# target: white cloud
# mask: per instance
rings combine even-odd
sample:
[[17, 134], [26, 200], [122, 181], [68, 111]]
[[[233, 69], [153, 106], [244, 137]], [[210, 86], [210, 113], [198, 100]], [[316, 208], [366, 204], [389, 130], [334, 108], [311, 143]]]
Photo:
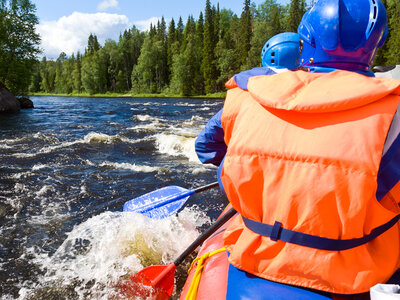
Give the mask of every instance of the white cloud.
[[73, 12], [70, 16], [64, 16], [56, 21], [47, 21], [39, 24], [37, 28], [41, 36], [42, 40], [41, 46], [44, 50], [44, 56], [51, 58], [57, 58], [62, 51], [69, 55], [78, 51], [82, 53], [87, 45], [87, 41], [90, 33], [96, 34], [100, 44], [104, 44], [104, 42], [107, 38], [118, 39], [119, 34], [130, 26], [127, 16], [123, 15], [104, 13], [89, 14], [77, 12]]
[[146, 20], [142, 20], [133, 22], [136, 27], [141, 31], [146, 31], [150, 29], [150, 24], [153, 24], [151, 25], [156, 26], [158, 21], [160, 20], [161, 22], [161, 18], [157, 17], [152, 17]]
[[118, 1], [116, 0], [104, 0], [98, 5], [97, 9], [101, 11], [104, 11], [108, 9], [109, 8], [118, 8]]

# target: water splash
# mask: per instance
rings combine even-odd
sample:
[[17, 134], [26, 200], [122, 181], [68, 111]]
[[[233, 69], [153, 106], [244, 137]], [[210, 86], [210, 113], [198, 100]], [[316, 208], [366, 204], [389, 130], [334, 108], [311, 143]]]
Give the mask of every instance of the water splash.
[[172, 156], [184, 156], [188, 158], [190, 162], [200, 163], [195, 151], [194, 145], [195, 137], [189, 137], [185, 136], [165, 133], [155, 135], [156, 143], [157, 148], [160, 153], [165, 154]]
[[27, 299], [44, 297], [47, 293], [73, 296], [79, 299], [108, 299], [121, 296], [117, 287], [123, 280], [147, 266], [159, 264], [167, 264], [171, 262], [192, 243], [198, 234], [197, 227], [210, 221], [203, 213], [197, 212], [193, 209], [185, 209], [177, 216], [173, 216], [160, 220], [153, 220], [136, 213], [120, 213], [106, 212], [91, 218], [75, 227], [68, 235], [66, 239], [54, 254], [50, 256], [36, 254], [33, 247], [26, 253], [35, 257], [34, 262], [43, 270], [44, 275], [39, 277], [38, 283], [25, 282], [19, 292], [19, 299]]

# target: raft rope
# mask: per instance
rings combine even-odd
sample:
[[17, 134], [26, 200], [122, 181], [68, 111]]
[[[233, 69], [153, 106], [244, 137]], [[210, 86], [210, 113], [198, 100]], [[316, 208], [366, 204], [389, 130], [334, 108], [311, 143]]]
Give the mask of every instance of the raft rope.
[[195, 300], [197, 296], [197, 292], [199, 284], [201, 277], [201, 275], [205, 265], [205, 261], [210, 257], [216, 254], [227, 251], [225, 247], [219, 249], [212, 252], [208, 252], [197, 258], [193, 260], [189, 269], [188, 272], [189, 274], [194, 265], [197, 261], [197, 265], [195, 273], [192, 279], [192, 281], [189, 289], [187, 294], [186, 295], [185, 300]]

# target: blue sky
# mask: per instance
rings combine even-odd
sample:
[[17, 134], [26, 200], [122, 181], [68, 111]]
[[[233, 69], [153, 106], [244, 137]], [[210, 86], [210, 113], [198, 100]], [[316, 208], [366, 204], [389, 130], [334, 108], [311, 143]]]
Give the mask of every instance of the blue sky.
[[[134, 25], [141, 30], [147, 30], [151, 22], [155, 24], [163, 15], [168, 24], [173, 17], [176, 22], [181, 16], [185, 23], [187, 16], [192, 15], [197, 19], [202, 10], [204, 13], [205, 0], [190, 1], [186, 0], [75, 0], [62, 1], [46, 0], [32, 0], [37, 9], [36, 13], [40, 22], [37, 28], [42, 38], [41, 47], [44, 55], [50, 58], [57, 58], [62, 51], [69, 55], [78, 51], [84, 51], [90, 33], [96, 34], [101, 44], [108, 38], [117, 40], [120, 32]], [[244, 0], [229, 1], [225, 0], [215, 1], [211, 0], [212, 5], [219, 3], [220, 7], [230, 9], [239, 16], [243, 7]], [[265, 1], [262, 0], [252, 0], [257, 6]], [[290, 0], [278, 0], [282, 4], [287, 4]]]

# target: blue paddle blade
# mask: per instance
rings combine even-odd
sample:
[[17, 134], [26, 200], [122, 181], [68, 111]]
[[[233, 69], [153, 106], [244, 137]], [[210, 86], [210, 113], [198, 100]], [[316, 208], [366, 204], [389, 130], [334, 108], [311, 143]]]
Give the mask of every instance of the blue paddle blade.
[[193, 190], [188, 190], [178, 186], [168, 186], [160, 189], [146, 194], [134, 199], [128, 201], [124, 204], [123, 211], [139, 213], [151, 218], [156, 219], [161, 219], [169, 216], [176, 213], [186, 202], [191, 195], [196, 192]]

